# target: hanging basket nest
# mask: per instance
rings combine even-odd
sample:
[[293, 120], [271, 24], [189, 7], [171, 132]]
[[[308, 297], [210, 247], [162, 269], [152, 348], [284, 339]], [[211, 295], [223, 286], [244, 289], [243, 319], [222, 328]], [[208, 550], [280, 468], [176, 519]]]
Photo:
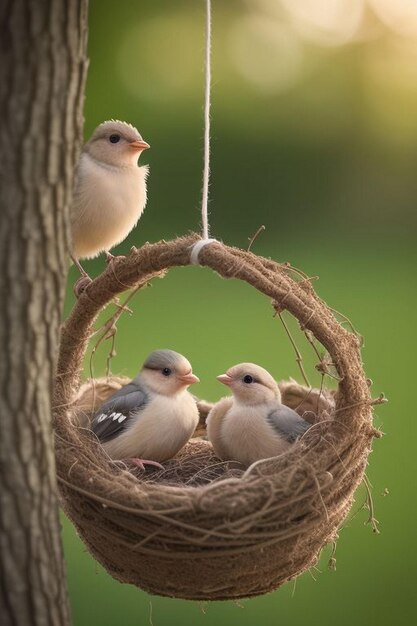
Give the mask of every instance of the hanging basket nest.
[[[192, 439], [176, 458], [164, 464], [165, 470], [134, 474], [121, 464], [112, 463], [86, 425], [90, 413], [125, 381], [115, 378], [80, 383], [82, 363], [97, 314], [121, 291], [146, 285], [153, 278], [163, 276], [170, 267], [190, 265], [190, 251], [200, 237], [192, 235], [171, 241], [148, 244], [113, 262], [80, 296], [68, 320], [63, 324], [55, 396], [56, 466], [63, 507], [93, 556], [118, 580], [133, 584], [153, 594], [189, 599], [212, 600], [248, 597], [271, 591], [316, 564], [322, 547], [337, 538], [337, 532], [352, 504], [354, 491], [362, 480], [373, 437], [380, 435], [372, 426], [372, 401], [360, 358], [359, 337], [343, 328], [323, 301], [316, 296], [309, 279], [300, 279], [287, 264], [280, 264], [216, 242], [201, 248], [198, 262], [215, 270], [222, 277], [244, 280], [271, 299], [276, 311], [288, 310], [327, 350], [340, 378], [337, 393], [308, 389], [292, 381], [280, 383], [284, 403], [296, 409], [314, 424], [300, 440], [281, 456], [257, 462], [247, 470], [237, 463], [219, 461], [208, 442], [199, 438]], [[202, 436], [209, 403], [199, 403], [201, 419], [196, 434]]]

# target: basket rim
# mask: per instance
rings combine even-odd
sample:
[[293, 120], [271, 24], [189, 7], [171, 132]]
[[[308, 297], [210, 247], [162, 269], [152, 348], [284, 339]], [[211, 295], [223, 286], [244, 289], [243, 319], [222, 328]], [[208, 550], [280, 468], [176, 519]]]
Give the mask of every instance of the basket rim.
[[[246, 251], [228, 246], [222, 242], [214, 241], [202, 248], [199, 255], [200, 265], [209, 267], [222, 277], [243, 280], [272, 300], [279, 311], [287, 309], [298, 321], [303, 330], [309, 330], [329, 353], [340, 377], [337, 410], [342, 413], [347, 423], [355, 424], [355, 411], [350, 411], [350, 405], [369, 407], [372, 402], [360, 355], [360, 341], [355, 334], [342, 327], [329, 307], [317, 296], [309, 278], [297, 281], [290, 276], [294, 269], [286, 263], [281, 264]], [[133, 248], [128, 257], [117, 257], [105, 271], [92, 281], [77, 300], [71, 313], [62, 326], [60, 346], [54, 390], [54, 406], [69, 404], [80, 383], [80, 373], [92, 326], [99, 312], [116, 296], [126, 290], [135, 287], [140, 288], [156, 277], [163, 277], [169, 268], [191, 265], [190, 255], [194, 244], [202, 238], [198, 235], [192, 234], [167, 242], [147, 243], [139, 249]]]

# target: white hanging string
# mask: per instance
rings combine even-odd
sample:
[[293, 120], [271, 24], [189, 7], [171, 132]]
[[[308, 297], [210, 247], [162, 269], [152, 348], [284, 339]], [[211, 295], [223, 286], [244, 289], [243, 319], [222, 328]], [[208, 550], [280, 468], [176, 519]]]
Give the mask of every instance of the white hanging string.
[[209, 179], [210, 175], [210, 117], [211, 95], [211, 0], [206, 0], [206, 30], [205, 53], [205, 90], [204, 113], [204, 159], [203, 178], [202, 201], [202, 215], [203, 239], [209, 239], [208, 208]]
[[204, 108], [204, 158], [203, 177], [202, 200], [201, 210], [202, 216], [202, 238], [192, 247], [190, 261], [193, 264], [199, 264], [198, 256], [202, 248], [209, 243], [216, 242], [216, 240], [209, 237], [208, 208], [209, 185], [210, 171], [210, 118], [211, 96], [211, 0], [206, 0], [205, 63], [205, 85]]

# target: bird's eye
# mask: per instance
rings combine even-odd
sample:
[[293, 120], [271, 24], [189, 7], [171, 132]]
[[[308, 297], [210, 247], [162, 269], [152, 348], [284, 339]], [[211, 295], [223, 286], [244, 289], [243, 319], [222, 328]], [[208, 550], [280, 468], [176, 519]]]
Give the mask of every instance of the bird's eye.
[[122, 137], [118, 134], [113, 134], [109, 136], [109, 141], [114, 144], [119, 142], [121, 138]]
[[172, 371], [171, 369], [166, 367], [162, 369], [162, 374], [167, 377], [171, 375]]
[[243, 382], [247, 384], [254, 382], [254, 380], [252, 376], [250, 375], [245, 375], [243, 378]]

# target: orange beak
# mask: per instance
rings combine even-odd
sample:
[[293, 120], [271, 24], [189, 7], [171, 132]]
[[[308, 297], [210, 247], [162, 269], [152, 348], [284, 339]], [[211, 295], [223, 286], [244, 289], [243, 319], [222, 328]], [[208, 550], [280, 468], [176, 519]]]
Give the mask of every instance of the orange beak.
[[226, 374], [223, 374], [216, 377], [218, 381], [225, 385], [229, 386], [232, 384], [233, 380], [231, 377]]
[[145, 150], [150, 148], [150, 146], [146, 141], [142, 140], [137, 140], [130, 142], [129, 145], [132, 148], [136, 150]]
[[188, 385], [189, 385], [200, 382], [200, 380], [198, 377], [191, 373], [181, 376], [178, 377], [180, 381]]

